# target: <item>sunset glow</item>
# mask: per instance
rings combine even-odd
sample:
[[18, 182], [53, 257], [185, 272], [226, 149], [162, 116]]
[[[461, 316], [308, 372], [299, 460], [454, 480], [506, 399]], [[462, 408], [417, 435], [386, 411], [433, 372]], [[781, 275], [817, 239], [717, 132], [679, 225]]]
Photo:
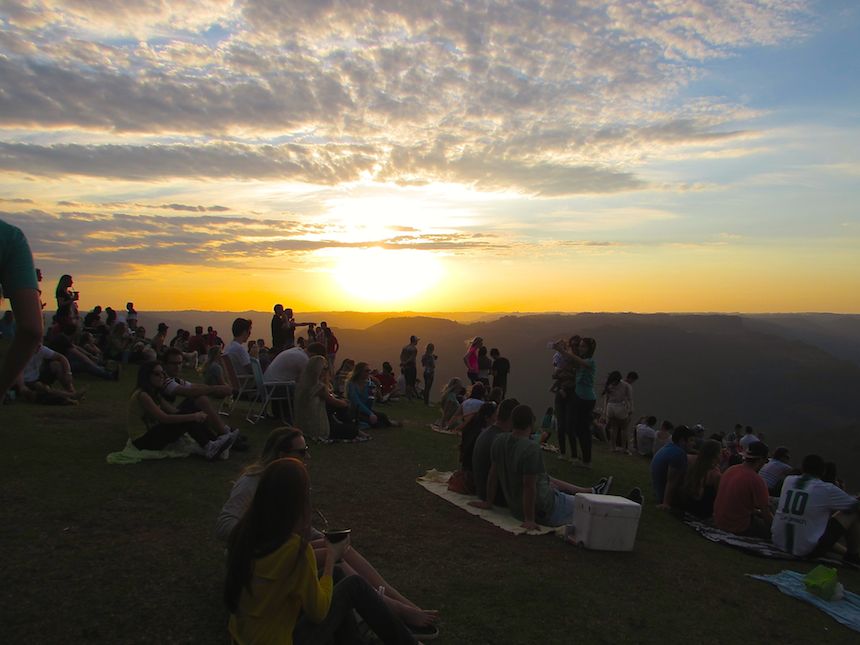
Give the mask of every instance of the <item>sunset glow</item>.
[[860, 311], [860, 113], [860, 6], [849, 0], [686, 2], [449, 3], [399, 2], [302, 3], [273, 0], [80, 3], [55, 0], [12, 0], [0, 9], [0, 218], [24, 229], [45, 278], [46, 301], [63, 272], [75, 276], [83, 308], [135, 302], [139, 309], [267, 310], [281, 300], [303, 310], [520, 311]]

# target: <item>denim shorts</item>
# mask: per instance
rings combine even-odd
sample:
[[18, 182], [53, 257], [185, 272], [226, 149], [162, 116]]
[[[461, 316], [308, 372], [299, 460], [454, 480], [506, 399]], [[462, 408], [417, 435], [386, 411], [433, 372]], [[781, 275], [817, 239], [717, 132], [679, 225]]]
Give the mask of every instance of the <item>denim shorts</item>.
[[550, 526], [557, 526], [568, 525], [573, 522], [573, 518], [575, 505], [574, 502], [575, 496], [556, 490], [552, 512], [545, 522]]

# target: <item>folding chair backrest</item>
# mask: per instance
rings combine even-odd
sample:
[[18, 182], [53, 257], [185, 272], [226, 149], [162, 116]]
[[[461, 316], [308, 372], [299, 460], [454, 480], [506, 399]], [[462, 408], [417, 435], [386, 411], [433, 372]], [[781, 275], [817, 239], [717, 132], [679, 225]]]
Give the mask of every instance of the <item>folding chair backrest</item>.
[[255, 384], [258, 392], [262, 392], [266, 390], [263, 378], [263, 371], [260, 363], [258, 358], [251, 357], [251, 365], [252, 371], [254, 378]]
[[226, 376], [227, 380], [234, 391], [238, 391], [241, 387], [236, 373], [232, 363], [229, 357], [225, 355], [221, 355], [219, 359]]

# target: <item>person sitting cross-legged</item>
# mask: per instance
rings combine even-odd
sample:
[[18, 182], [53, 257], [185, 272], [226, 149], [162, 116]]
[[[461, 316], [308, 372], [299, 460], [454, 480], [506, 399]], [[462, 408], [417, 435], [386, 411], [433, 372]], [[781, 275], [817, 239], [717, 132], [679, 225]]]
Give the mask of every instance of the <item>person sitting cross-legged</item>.
[[594, 487], [581, 487], [551, 477], [547, 474], [539, 444], [530, 439], [536, 417], [528, 405], [519, 405], [512, 411], [512, 432], [501, 434], [494, 440], [491, 451], [491, 464], [487, 480], [487, 500], [469, 502], [475, 507], [489, 509], [493, 507], [497, 486], [501, 486], [511, 514], [522, 522], [521, 526], [532, 531], [538, 528], [538, 523], [548, 526], [559, 526], [571, 524], [573, 520], [574, 506], [573, 498], [578, 493], [608, 493], [612, 478], [603, 478]]
[[773, 516], [770, 510], [767, 486], [758, 473], [762, 466], [767, 462], [769, 450], [766, 444], [757, 441], [749, 444], [743, 458], [743, 463], [732, 466], [722, 474], [714, 505], [714, 523], [717, 528], [739, 535], [770, 539]]
[[860, 501], [833, 484], [822, 480], [825, 470], [825, 461], [819, 455], [808, 455], [802, 461], [802, 475], [791, 475], [785, 478], [772, 526], [772, 541], [778, 547], [794, 555], [816, 557], [829, 552], [843, 538], [848, 546], [843, 559], [849, 563], [860, 566]]

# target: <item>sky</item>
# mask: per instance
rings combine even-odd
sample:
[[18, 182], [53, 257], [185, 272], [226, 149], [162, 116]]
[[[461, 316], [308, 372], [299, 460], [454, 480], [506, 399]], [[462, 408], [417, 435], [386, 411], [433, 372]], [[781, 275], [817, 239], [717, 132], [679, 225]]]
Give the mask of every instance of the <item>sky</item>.
[[305, 311], [593, 311], [860, 312], [860, 3], [850, 0], [569, 0], [442, 1], [410, 0], [0, 0], [0, 218], [24, 229], [45, 279], [46, 301], [61, 274], [73, 274], [82, 309], [134, 301], [138, 310], [269, 310], [275, 301]]

